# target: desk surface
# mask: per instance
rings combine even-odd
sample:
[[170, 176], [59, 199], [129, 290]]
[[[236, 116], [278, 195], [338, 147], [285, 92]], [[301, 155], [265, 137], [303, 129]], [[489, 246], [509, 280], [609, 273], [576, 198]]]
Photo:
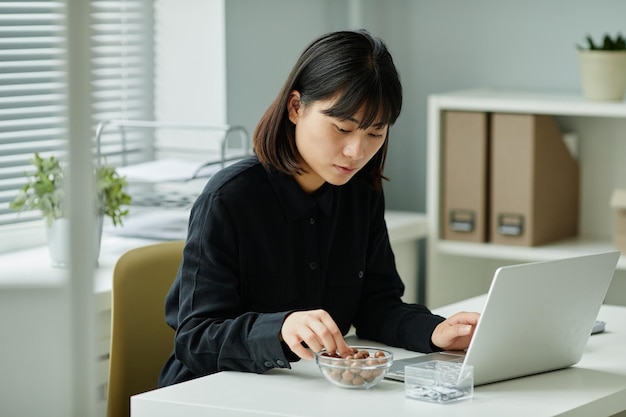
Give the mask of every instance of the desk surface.
[[[397, 416], [503, 416], [523, 415], [542, 416], [608, 416], [626, 409], [626, 307], [604, 305], [598, 318], [607, 322], [607, 332], [591, 336], [582, 360], [576, 366], [563, 370], [477, 387], [472, 400], [443, 405], [427, 403], [405, 398], [403, 383], [385, 380], [370, 390], [349, 390], [336, 387], [325, 381], [313, 361], [302, 361], [292, 364], [292, 370], [276, 369], [264, 375], [235, 372], [223, 372], [172, 386], [137, 395], [131, 398], [131, 417], [154, 417], [180, 415], [191, 417], [215, 414], [222, 416], [360, 416], [392, 415]], [[474, 298], [436, 310], [439, 314], [448, 315], [461, 310], [481, 311], [484, 300], [483, 296]], [[415, 354], [405, 350], [392, 348], [397, 359]]]

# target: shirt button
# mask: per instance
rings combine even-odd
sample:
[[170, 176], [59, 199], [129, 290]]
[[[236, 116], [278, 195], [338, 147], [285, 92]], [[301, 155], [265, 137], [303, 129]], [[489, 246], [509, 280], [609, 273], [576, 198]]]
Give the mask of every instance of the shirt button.
[[311, 225], [315, 224], [315, 218], [311, 217], [310, 219], [309, 217], [309, 222]]
[[276, 362], [277, 365], [281, 367], [284, 367], [285, 365], [285, 364], [282, 360], [278, 359]]
[[263, 364], [268, 368], [273, 368], [273, 366], [272, 362], [268, 361], [267, 361]]
[[359, 271], [358, 274], [358, 278], [363, 278], [364, 274], [364, 273], [363, 271]]
[[310, 262], [309, 266], [311, 270], [316, 270], [317, 268], [317, 263], [315, 262]]

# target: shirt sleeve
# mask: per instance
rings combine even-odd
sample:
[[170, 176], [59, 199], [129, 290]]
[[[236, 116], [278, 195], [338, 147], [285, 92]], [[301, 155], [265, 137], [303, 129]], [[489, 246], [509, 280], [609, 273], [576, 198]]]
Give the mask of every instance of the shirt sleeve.
[[435, 315], [424, 305], [404, 303], [401, 298], [404, 291], [404, 286], [396, 268], [394, 255], [391, 247], [384, 217], [384, 197], [382, 192], [377, 192], [372, 200], [369, 239], [366, 269], [361, 301], [355, 324], [358, 336], [367, 339], [375, 340], [391, 346], [401, 347], [410, 350], [426, 353], [439, 349], [431, 343], [431, 335], [437, 325], [445, 319], [441, 316]]
[[[202, 194], [193, 207], [190, 219], [189, 232], [178, 277], [179, 290], [177, 296], [171, 295], [167, 301], [170, 308], [169, 322], [176, 329], [175, 344], [175, 356], [193, 375], [200, 376], [224, 370], [235, 370], [262, 373], [276, 367], [290, 368], [289, 362], [297, 359], [279, 340], [279, 333], [285, 317], [289, 312], [261, 313], [239, 311], [240, 301], [238, 269], [238, 245], [232, 225], [233, 221], [215, 193]], [[170, 315], [178, 309], [175, 318]]]

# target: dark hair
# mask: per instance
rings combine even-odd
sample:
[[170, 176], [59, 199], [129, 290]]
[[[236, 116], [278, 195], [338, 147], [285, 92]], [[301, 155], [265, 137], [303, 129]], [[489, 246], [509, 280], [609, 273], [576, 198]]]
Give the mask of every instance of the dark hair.
[[[364, 112], [358, 128], [365, 129], [378, 122], [392, 125], [400, 114], [402, 102], [402, 87], [392, 57], [383, 41], [364, 30], [354, 31], [339, 31], [326, 34], [313, 41], [302, 53], [273, 103], [268, 108], [255, 129], [253, 139], [255, 153], [266, 168], [272, 168], [290, 175], [303, 173], [300, 163], [300, 156], [295, 143], [295, 127], [288, 117], [287, 104], [291, 91], [296, 90], [300, 93], [300, 99], [304, 105], [312, 102], [337, 97], [333, 106], [325, 112], [330, 116], [347, 119], [354, 116], [362, 107]], [[376, 188], [381, 188], [388, 142], [387, 137], [380, 150], [357, 175], [362, 175]]]

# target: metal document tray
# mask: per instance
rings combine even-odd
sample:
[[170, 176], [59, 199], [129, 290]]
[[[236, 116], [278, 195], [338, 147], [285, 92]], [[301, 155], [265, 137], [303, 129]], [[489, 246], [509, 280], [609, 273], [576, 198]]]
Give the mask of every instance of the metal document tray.
[[106, 161], [118, 167], [118, 171], [127, 179], [132, 200], [132, 206], [145, 207], [188, 208], [195, 199], [210, 176], [224, 167], [251, 154], [251, 146], [247, 130], [240, 126], [219, 126], [184, 123], [172, 123], [152, 121], [111, 119], [99, 123], [96, 130], [96, 157], [98, 161]]

